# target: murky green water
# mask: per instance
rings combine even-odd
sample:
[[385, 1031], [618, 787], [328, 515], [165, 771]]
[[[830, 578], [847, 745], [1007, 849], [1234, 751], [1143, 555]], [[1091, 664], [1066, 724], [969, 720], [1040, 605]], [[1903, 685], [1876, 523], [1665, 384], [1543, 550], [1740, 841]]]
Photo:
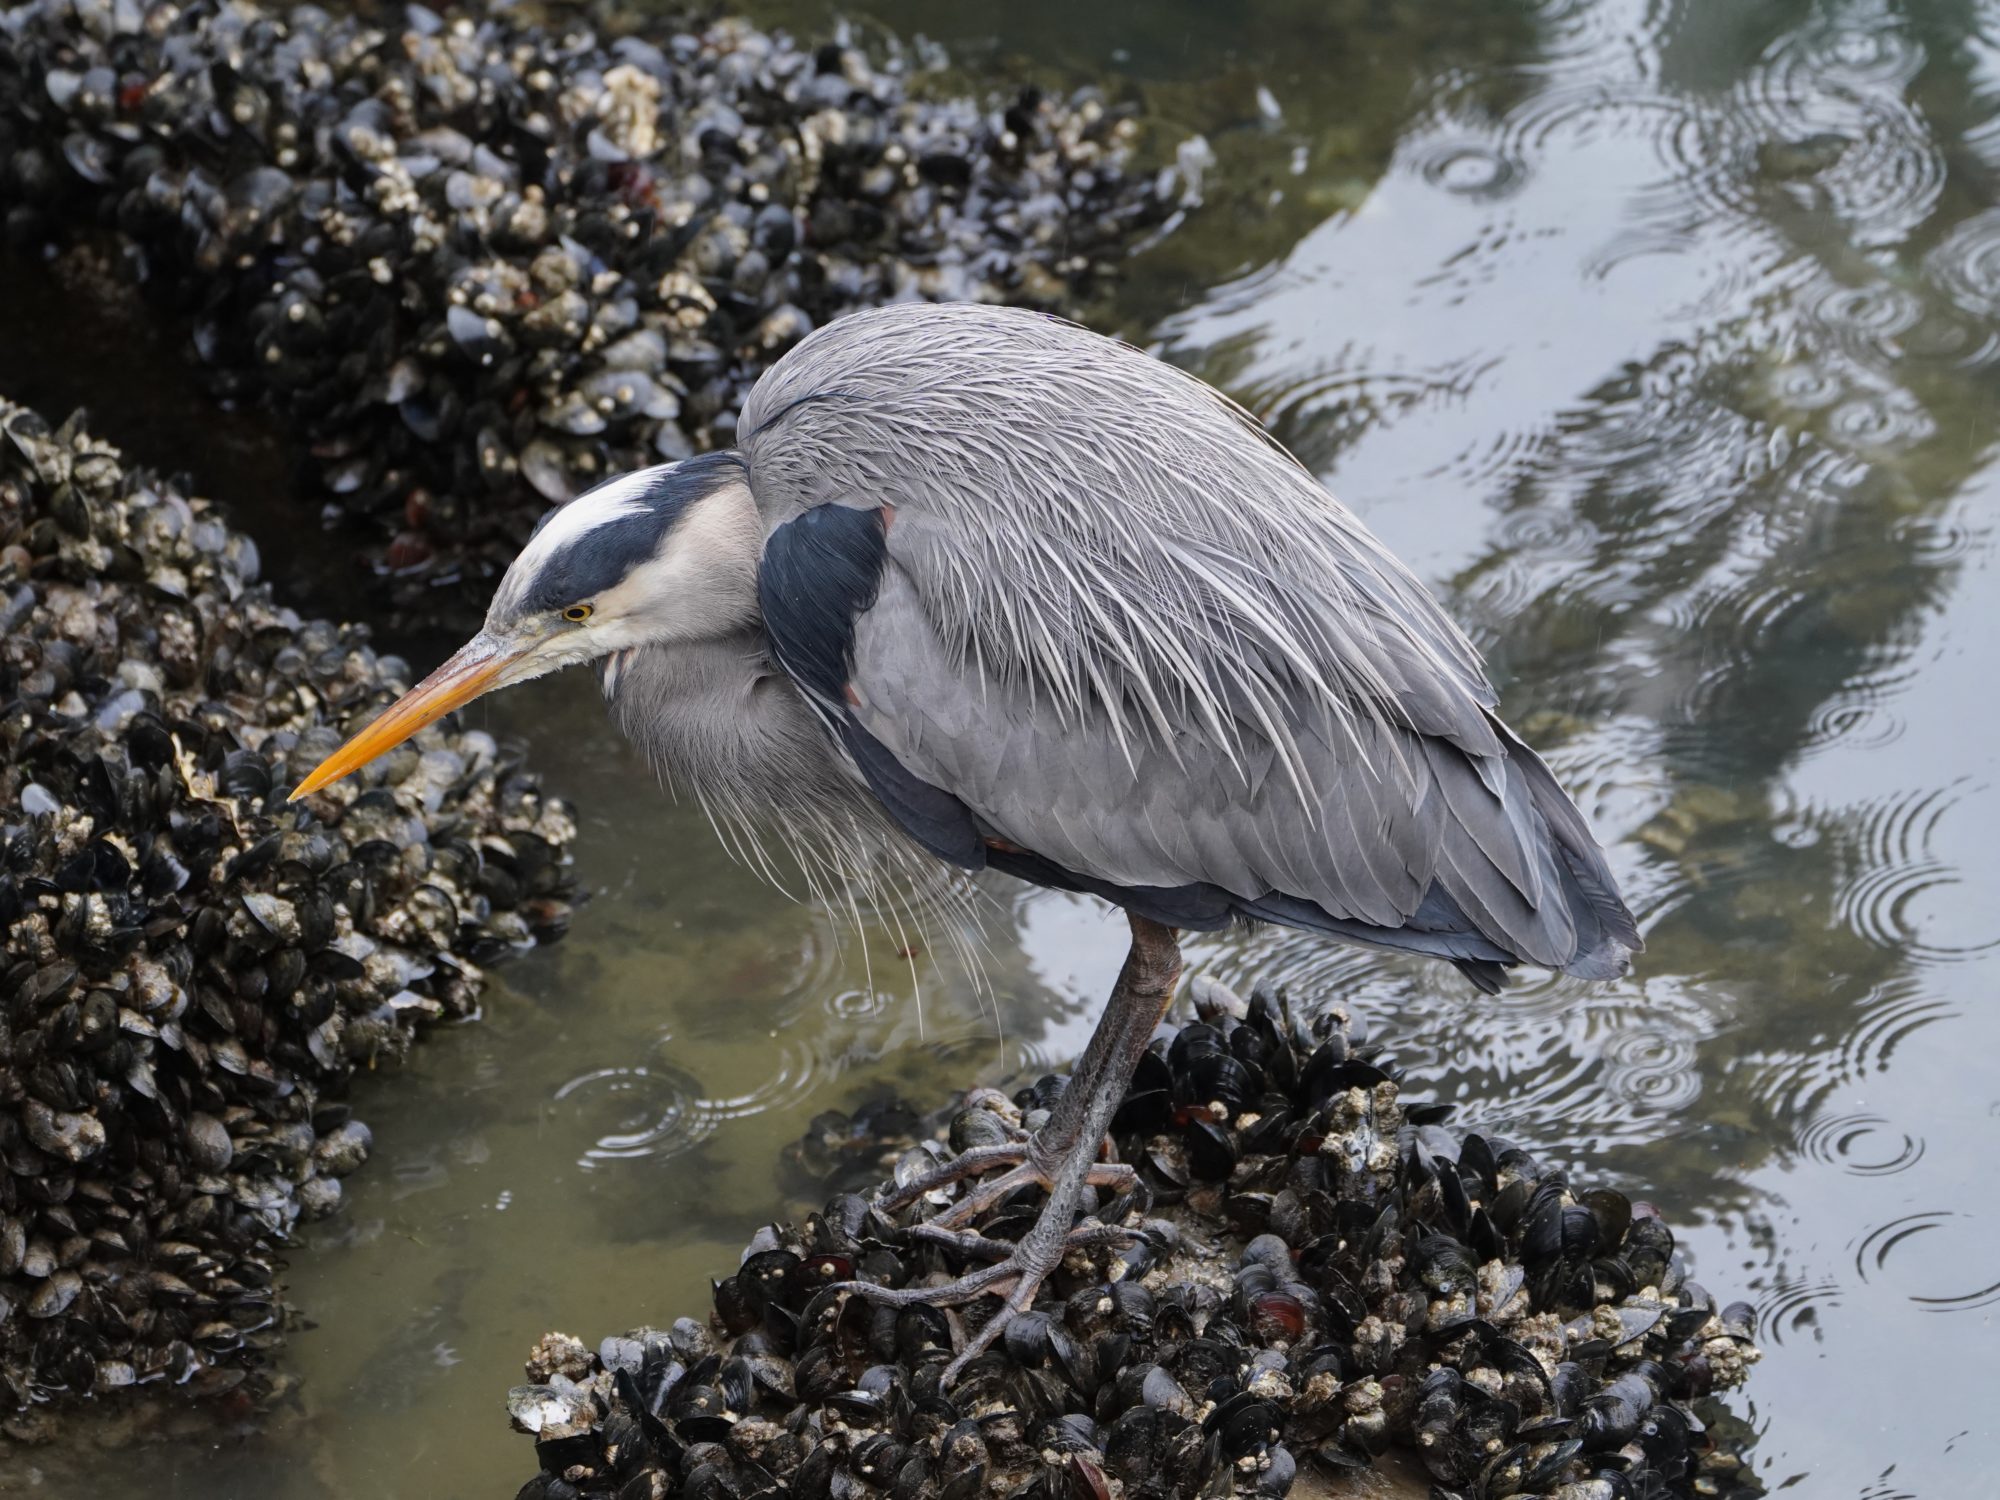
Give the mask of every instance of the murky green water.
[[[1257, 410], [1440, 591], [1488, 649], [1507, 711], [1582, 795], [1641, 914], [1651, 948], [1628, 983], [1527, 982], [1491, 1001], [1431, 968], [1273, 932], [1204, 944], [1214, 968], [1357, 997], [1422, 1091], [1459, 1102], [1461, 1117], [1661, 1204], [1717, 1290], [1756, 1298], [1768, 1354], [1744, 1398], [1760, 1474], [1802, 1495], [1939, 1500], [1989, 1493], [2000, 1459], [1991, 1350], [2000, 1291], [2000, 1082], [2000, 907], [1995, 520], [2000, 517], [2000, 4], [1549, 1], [1542, 5], [1020, 0], [1004, 9], [898, 0], [873, 12], [901, 33], [929, 30], [964, 62], [1135, 77], [1158, 109], [1214, 146], [1206, 199], [1100, 316], [1228, 387]], [[779, 1153], [817, 1111], [894, 1091], [928, 1105], [956, 1086], [1041, 1068], [1077, 1051], [1119, 958], [1120, 926], [1084, 902], [999, 890], [988, 996], [879, 933], [859, 942], [763, 890], [724, 859], [698, 815], [672, 809], [608, 732], [587, 682], [536, 686], [491, 709], [585, 813], [579, 860], [596, 894], [566, 944], [506, 973], [482, 1021], [434, 1038], [405, 1075], [360, 1097], [379, 1145], [342, 1218], [299, 1247], [291, 1290], [320, 1325], [295, 1341], [298, 1416], [280, 1435], [107, 1455], [86, 1479], [50, 1454], [45, 1486], [192, 1496], [507, 1496], [533, 1466], [498, 1404], [528, 1343], [552, 1325], [589, 1337], [698, 1308], [752, 1225], [799, 1203]], [[821, 0], [754, 8], [811, 30], [828, 24]]]

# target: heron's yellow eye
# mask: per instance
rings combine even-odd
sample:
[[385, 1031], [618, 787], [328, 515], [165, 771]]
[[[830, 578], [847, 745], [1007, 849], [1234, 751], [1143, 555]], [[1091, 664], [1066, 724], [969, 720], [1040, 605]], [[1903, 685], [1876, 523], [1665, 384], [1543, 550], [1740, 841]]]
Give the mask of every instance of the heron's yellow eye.
[[592, 606], [588, 604], [576, 604], [562, 610], [563, 618], [571, 622], [580, 623], [589, 619], [592, 614]]

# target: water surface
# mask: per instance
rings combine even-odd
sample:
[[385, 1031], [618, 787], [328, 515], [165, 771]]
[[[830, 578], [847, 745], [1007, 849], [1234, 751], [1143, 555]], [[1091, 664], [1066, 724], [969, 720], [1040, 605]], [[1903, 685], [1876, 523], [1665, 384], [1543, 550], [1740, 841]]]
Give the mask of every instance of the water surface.
[[[1990, 1350], [2000, 1293], [2000, 1090], [1989, 1060], [2000, 1051], [2000, 813], [1994, 417], [2000, 368], [2000, 5], [1566, 1], [1388, 6], [1279, 0], [942, 6], [885, 0], [868, 15], [907, 36], [926, 29], [969, 68], [1109, 79], [1212, 147], [1203, 201], [1094, 316], [1222, 384], [1262, 415], [1436, 589], [1487, 650], [1510, 720], [1544, 750], [1598, 824], [1650, 943], [1628, 982], [1525, 981], [1489, 1000], [1434, 967], [1271, 932], [1203, 941], [1196, 957], [1227, 977], [1273, 976], [1359, 1002], [1424, 1093], [1458, 1102], [1461, 1119], [1661, 1205], [1718, 1293], [1755, 1299], [1768, 1356], [1740, 1398], [1763, 1481], [1808, 1496], [1944, 1499], [1986, 1493], [2000, 1461]], [[399, 1078], [361, 1092], [379, 1154], [293, 1260], [292, 1293], [319, 1325], [296, 1340], [297, 1414], [279, 1435], [146, 1454], [155, 1494], [505, 1496], [533, 1467], [527, 1442], [505, 1437], [499, 1400], [529, 1342], [552, 1325], [587, 1337], [697, 1309], [752, 1225], [802, 1203], [781, 1151], [817, 1112], [896, 1092], [928, 1107], [954, 1086], [1036, 1072], [1077, 1051], [1119, 959], [1121, 925], [1085, 901], [997, 888], [984, 992], [940, 954], [902, 955], [896, 934], [848, 934], [763, 889], [724, 858], [698, 815], [670, 807], [605, 727], [587, 682], [532, 688], [487, 710], [584, 810], [578, 861], [595, 893], [566, 944], [504, 973], [480, 1022], [436, 1036]], [[821, 0], [775, 0], [752, 11], [814, 31], [831, 24]]]

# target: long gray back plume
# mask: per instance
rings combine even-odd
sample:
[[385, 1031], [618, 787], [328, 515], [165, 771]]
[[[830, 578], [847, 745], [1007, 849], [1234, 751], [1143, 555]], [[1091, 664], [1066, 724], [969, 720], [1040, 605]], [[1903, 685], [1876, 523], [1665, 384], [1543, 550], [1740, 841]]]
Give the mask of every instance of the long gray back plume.
[[963, 800], [983, 832], [1094, 879], [1124, 886], [1214, 888], [1236, 898], [1233, 910], [1480, 964], [1525, 960], [1596, 977], [1622, 971], [1639, 938], [1589, 829], [1540, 761], [1501, 725], [1476, 652], [1408, 570], [1243, 411], [1188, 374], [1072, 324], [1015, 309], [910, 304], [852, 316], [815, 332], [764, 376], [745, 405], [738, 432], [767, 535], [818, 505], [885, 511], [888, 562], [879, 597], [856, 623], [847, 693], [856, 721], [916, 777]]

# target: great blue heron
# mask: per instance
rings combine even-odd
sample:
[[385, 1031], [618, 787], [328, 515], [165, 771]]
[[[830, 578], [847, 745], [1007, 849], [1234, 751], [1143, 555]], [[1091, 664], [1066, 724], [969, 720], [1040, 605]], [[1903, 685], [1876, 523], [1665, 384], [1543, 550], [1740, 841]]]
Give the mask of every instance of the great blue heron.
[[903, 305], [845, 317], [810, 335], [761, 377], [740, 415], [738, 447], [616, 478], [550, 513], [501, 581], [479, 634], [306, 778], [293, 797], [313, 793], [485, 691], [596, 659], [620, 725], [757, 860], [766, 834], [790, 846], [817, 890], [834, 900], [858, 886], [935, 903], [982, 867], [1107, 900], [1128, 912], [1132, 946], [1101, 1021], [1044, 1126], [1031, 1140], [970, 1150], [890, 1201], [991, 1172], [925, 1232], [983, 1249], [966, 1225], [1009, 1192], [1038, 1183], [1048, 1196], [1034, 1229], [993, 1264], [940, 1288], [855, 1288], [881, 1300], [948, 1305], [1003, 1298], [952, 1368], [990, 1344], [1072, 1245], [1105, 1241], [1117, 1231], [1087, 1218], [1089, 1188], [1129, 1185], [1131, 1168], [1098, 1159], [1106, 1129], [1180, 975], [1177, 932], [1252, 919], [1448, 960], [1485, 991], [1517, 962], [1601, 980], [1624, 972], [1641, 939], [1586, 822], [1540, 759], [1501, 723], [1476, 653], [1418, 582], [1247, 414], [1198, 380], [1128, 346], [1051, 317], [991, 307]]

